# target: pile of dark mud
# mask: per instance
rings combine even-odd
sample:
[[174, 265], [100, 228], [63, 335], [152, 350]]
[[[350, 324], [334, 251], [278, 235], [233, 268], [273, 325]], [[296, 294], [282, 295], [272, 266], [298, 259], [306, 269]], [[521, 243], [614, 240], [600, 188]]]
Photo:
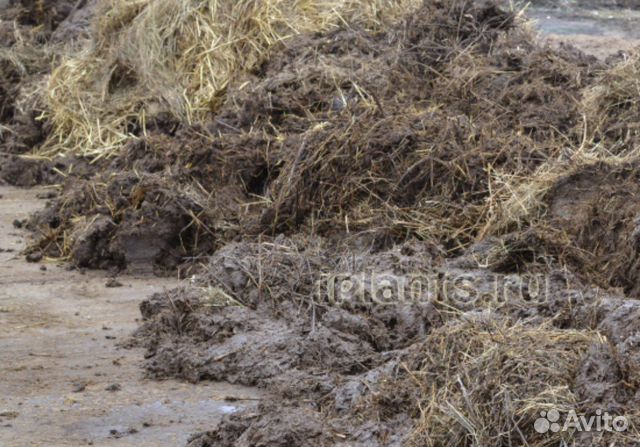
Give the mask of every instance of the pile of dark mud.
[[[559, 445], [572, 442], [591, 445], [635, 445], [638, 396], [637, 302], [593, 284], [634, 294], [637, 274], [634, 167], [621, 161], [633, 149], [633, 121], [625, 120], [628, 138], [622, 142], [610, 123], [590, 117], [585, 130], [585, 91], [595, 91], [609, 68], [569, 48], [559, 51], [538, 47], [508, 13], [496, 8], [427, 1], [422, 10], [387, 33], [371, 35], [351, 29], [293, 39], [246, 79], [229, 87], [227, 101], [208, 130], [212, 151], [221, 155], [218, 169], [228, 189], [197, 179], [213, 198], [234, 190], [241, 214], [207, 204], [201, 214], [223, 219], [230, 234], [216, 239], [214, 253], [190, 285], [152, 297], [140, 306], [145, 321], [136, 337], [147, 349], [147, 373], [154, 378], [178, 377], [189, 381], [222, 380], [265, 388], [267, 396], [256, 409], [228, 416], [218, 427], [194, 437], [190, 446], [357, 445]], [[494, 221], [497, 190], [511, 185], [506, 179], [546, 181], [540, 200], [541, 215], [497, 231], [486, 230]], [[535, 427], [543, 409], [591, 415], [598, 409], [632, 421], [626, 431], [540, 433]], [[574, 150], [592, 144], [614, 150], [622, 159], [578, 158]], [[554, 162], [564, 168], [545, 175]]]
[[[207, 125], [189, 125], [169, 115], [157, 116], [144, 125], [131, 121], [131, 139], [121, 151], [110, 158], [56, 158], [44, 164], [52, 176], [44, 175], [38, 160], [33, 171], [3, 161], [1, 176], [14, 184], [60, 181], [60, 194], [28, 222], [36, 237], [29, 253], [67, 258], [80, 267], [123, 269], [132, 264], [154, 265], [159, 272], [189, 266], [190, 284], [149, 298], [140, 306], [144, 320], [135, 341], [147, 348], [146, 371], [153, 378], [176, 377], [191, 381], [220, 380], [262, 387], [268, 396], [254, 410], [231, 415], [211, 431], [194, 436], [190, 446], [365, 445], [559, 445], [563, 442], [590, 445], [635, 445], [638, 399], [638, 308], [639, 248], [637, 87], [638, 57], [602, 63], [569, 46], [556, 49], [540, 46], [516, 13], [486, 2], [432, 0], [385, 31], [371, 32], [348, 24], [326, 32], [294, 36], [272, 51], [266, 61], [228, 84]], [[630, 419], [626, 432], [536, 431], [541, 412], [552, 409], [589, 415], [599, 410]], [[2, 146], [8, 154], [21, 154], [51, 131], [36, 105], [20, 107], [5, 93], [2, 123], [12, 129], [24, 121], [23, 109], [39, 133], [32, 141], [7, 137]], [[7, 73], [6, 92], [12, 92], [47, 73], [44, 67], [23, 75]], [[64, 20], [57, 19], [41, 27], [51, 42]]]
[[[543, 163], [560, 155], [567, 144], [580, 144], [582, 116], [578, 107], [581, 91], [593, 81], [600, 64], [573, 49], [559, 51], [538, 47], [512, 14], [492, 5], [427, 1], [420, 11], [385, 32], [373, 33], [348, 27], [329, 32], [292, 38], [260, 66], [228, 87], [223, 105], [207, 127], [193, 128], [166, 117], [148, 124], [147, 136], [132, 142], [115, 158], [95, 162], [95, 175], [77, 177], [70, 168], [60, 197], [31, 223], [40, 240], [31, 248], [49, 256], [69, 256], [77, 265], [92, 267], [122, 266], [140, 259], [164, 267], [209, 253], [232, 240], [301, 233], [336, 239], [349, 238], [359, 243], [384, 248], [413, 237], [443, 245], [451, 256], [473, 241], [488, 216], [493, 176], [531, 176]], [[132, 247], [129, 240], [144, 240], [145, 250]]]
[[498, 273], [479, 266], [490, 255], [491, 244], [477, 245], [456, 260], [443, 260], [436, 248], [417, 241], [377, 253], [357, 252], [320, 240], [279, 239], [272, 243], [231, 243], [211, 257], [205, 273], [186, 287], [153, 296], [140, 305], [145, 320], [136, 337], [147, 349], [147, 372], [154, 378], [179, 377], [189, 381], [214, 380], [263, 387], [267, 393], [256, 410], [230, 415], [215, 430], [195, 436], [189, 446], [388, 445], [503, 445], [516, 444], [548, 445], [576, 439], [590, 445], [634, 445], [635, 426], [624, 432], [537, 434], [534, 424], [542, 407], [592, 414], [596, 408], [630, 418], [636, 417], [639, 355], [635, 340], [640, 308], [639, 303], [583, 286], [577, 279], [558, 269], [540, 277]]

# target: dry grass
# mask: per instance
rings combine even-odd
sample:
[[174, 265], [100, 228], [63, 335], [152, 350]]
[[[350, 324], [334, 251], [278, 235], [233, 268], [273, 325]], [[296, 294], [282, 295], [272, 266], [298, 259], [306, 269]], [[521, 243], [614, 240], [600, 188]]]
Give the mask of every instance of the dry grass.
[[144, 134], [148, 122], [164, 112], [186, 123], [201, 122], [222, 103], [229, 81], [264, 60], [271, 47], [296, 34], [324, 30], [348, 22], [375, 28], [387, 20], [401, 15], [418, 2], [414, 0], [331, 0], [205, 0], [112, 0], [106, 2], [94, 25], [92, 42], [82, 53], [69, 56], [54, 71], [47, 89], [49, 114], [54, 130], [45, 147], [47, 152], [70, 152], [87, 155], [102, 156], [111, 154], [134, 135]]
[[640, 112], [640, 53], [636, 53], [603, 73], [598, 83], [585, 91], [582, 105], [585, 115], [585, 137], [605, 150], [613, 154], [627, 154], [631, 151], [640, 150], [640, 127], [637, 121], [637, 117]]
[[575, 390], [575, 378], [587, 352], [607, 345], [607, 340], [593, 331], [554, 328], [551, 324], [538, 325], [510, 324], [491, 319], [463, 319], [446, 325], [430, 334], [417, 358], [423, 358], [417, 371], [407, 371], [408, 381], [421, 388], [420, 417], [409, 443], [416, 446], [497, 446], [524, 445], [534, 447], [568, 445], [578, 445], [582, 442], [592, 445], [632, 445], [636, 431], [633, 426], [625, 433], [588, 434], [582, 439], [581, 434], [570, 430], [538, 434], [533, 427], [542, 410], [556, 409], [562, 414], [572, 410], [579, 413], [583, 403]]
[[11, 102], [16, 111], [10, 112], [16, 115], [26, 115], [42, 109], [42, 93], [44, 85], [45, 74], [49, 72], [54, 65], [56, 58], [62, 51], [62, 47], [39, 42], [37, 30], [19, 26], [14, 22], [10, 33], [4, 37], [14, 43], [0, 47], [0, 80], [4, 88], [10, 83], [17, 87], [16, 91], [5, 93], [6, 97], [1, 100], [4, 104]]
[[434, 446], [543, 445], [559, 445], [571, 435], [561, 432], [542, 436], [535, 433], [534, 423], [541, 410], [555, 408], [563, 412], [577, 408], [577, 399], [571, 390], [576, 369], [588, 348], [594, 343], [603, 343], [598, 334], [590, 332], [558, 329], [548, 326], [509, 325], [495, 321], [462, 320], [451, 323], [431, 333], [425, 343], [424, 359], [420, 369], [411, 374], [422, 389], [421, 416], [410, 445]]
[[556, 156], [551, 157], [532, 174], [517, 173], [509, 175], [492, 172], [492, 192], [488, 202], [488, 219], [483, 230], [478, 233], [478, 240], [490, 234], [498, 234], [517, 229], [539, 225], [545, 218], [547, 207], [545, 200], [549, 191], [562, 179], [590, 165], [604, 163], [613, 167], [634, 163], [640, 159], [640, 136], [637, 117], [640, 112], [640, 55], [635, 55], [603, 72], [593, 85], [583, 90], [579, 111], [583, 118], [575, 130], [576, 139], [559, 150]]

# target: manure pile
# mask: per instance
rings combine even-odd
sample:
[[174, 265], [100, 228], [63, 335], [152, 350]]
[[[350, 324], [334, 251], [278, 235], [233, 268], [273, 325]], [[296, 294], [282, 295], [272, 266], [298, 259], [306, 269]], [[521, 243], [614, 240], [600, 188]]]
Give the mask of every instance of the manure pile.
[[[519, 9], [484, 1], [143, 0], [82, 2], [16, 2], [3, 13], [1, 65], [2, 179], [13, 184], [57, 183], [57, 196], [28, 222], [35, 236], [28, 255], [67, 259], [79, 268], [123, 269], [141, 264], [192, 278], [181, 287], [146, 299], [140, 306], [144, 320], [134, 339], [147, 349], [145, 368], [150, 377], [226, 381], [264, 388], [265, 396], [254, 409], [227, 415], [219, 425], [193, 437], [189, 446], [390, 445], [467, 446], [638, 445], [640, 288], [640, 54], [621, 55], [603, 63], [570, 47], [542, 47]], [[629, 425], [620, 431], [540, 430], [541, 412], [624, 415]]]

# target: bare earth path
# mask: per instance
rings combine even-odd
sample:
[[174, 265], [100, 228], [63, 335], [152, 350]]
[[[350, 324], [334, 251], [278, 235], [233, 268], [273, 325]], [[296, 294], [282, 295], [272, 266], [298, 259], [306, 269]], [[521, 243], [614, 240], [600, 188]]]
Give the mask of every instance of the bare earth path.
[[115, 346], [135, 329], [139, 302], [148, 294], [176, 284], [175, 280], [158, 278], [148, 275], [118, 277], [124, 287], [106, 288], [108, 274], [101, 272], [80, 273], [52, 263], [28, 264], [19, 253], [24, 245], [24, 233], [13, 228], [12, 222], [43, 206], [45, 201], [36, 199], [36, 192], [0, 186], [0, 317], [0, 447], [21, 446], [183, 446], [191, 433], [210, 428], [224, 413], [235, 411], [240, 405], [256, 403], [251, 400], [228, 402], [224, 397], [256, 398], [255, 390], [223, 384], [190, 384], [174, 381], [158, 382], [144, 379], [140, 365], [143, 354], [139, 349], [120, 349]]
[[544, 40], [552, 46], [557, 46], [563, 43], [570, 44], [591, 55], [603, 60], [621, 51], [628, 52], [640, 45], [640, 10], [590, 10], [586, 5], [584, 9], [579, 8], [571, 10], [536, 8], [530, 8], [527, 15], [534, 20]]

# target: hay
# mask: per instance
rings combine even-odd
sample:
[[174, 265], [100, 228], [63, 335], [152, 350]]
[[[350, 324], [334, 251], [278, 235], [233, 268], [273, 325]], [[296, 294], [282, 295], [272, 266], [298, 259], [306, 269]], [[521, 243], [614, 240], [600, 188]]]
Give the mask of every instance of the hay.
[[147, 125], [160, 115], [167, 114], [187, 123], [202, 122], [221, 106], [228, 84], [237, 76], [265, 59], [270, 48], [292, 36], [305, 32], [322, 31], [347, 22], [373, 27], [402, 14], [418, 2], [411, 0], [326, 1], [308, 0], [209, 0], [205, 1], [159, 0], [112, 0], [105, 3], [96, 16], [91, 44], [82, 53], [71, 55], [54, 70], [47, 88], [48, 116], [53, 126], [53, 134], [44, 146], [46, 153], [72, 153], [97, 156], [111, 155], [130, 138], [145, 134]]
[[22, 154], [30, 151], [42, 141], [42, 130], [43, 124], [40, 119], [45, 107], [42, 93], [46, 84], [46, 79], [59, 55], [64, 51], [63, 46], [53, 44], [48, 41], [50, 27], [43, 24], [25, 25], [20, 22], [21, 14], [26, 14], [21, 6], [15, 5], [4, 13], [14, 20], [0, 21], [0, 38], [3, 44], [0, 48], [0, 143], [3, 153]]
[[537, 243], [529, 248], [540, 255], [555, 259], [602, 287], [622, 287], [625, 293], [635, 296], [640, 292], [636, 286], [638, 275], [634, 244], [638, 210], [633, 199], [636, 189], [637, 167], [640, 162], [640, 142], [637, 121], [639, 111], [640, 89], [638, 82], [639, 56], [635, 55], [600, 72], [594, 83], [583, 90], [578, 110], [582, 117], [573, 130], [570, 142], [529, 175], [520, 172], [513, 175], [493, 174], [488, 218], [483, 230], [478, 233], [478, 241], [490, 235], [521, 234], [515, 238], [530, 238]]
[[637, 117], [640, 112], [640, 53], [635, 53], [602, 74], [598, 83], [584, 93], [582, 108], [585, 114], [585, 138], [589, 140], [592, 145], [597, 145], [601, 151], [607, 151], [613, 155], [626, 155], [632, 152], [640, 150], [640, 128], [637, 121]]
[[532, 446], [559, 445], [573, 436], [569, 433], [562, 432], [540, 435], [535, 432], [534, 423], [542, 410], [554, 408], [562, 412], [577, 408], [578, 399], [571, 390], [578, 366], [588, 348], [595, 343], [602, 343], [597, 334], [584, 331], [558, 330], [549, 325], [544, 326], [511, 325], [494, 321], [466, 321], [462, 320], [436, 330], [428, 336], [418, 357], [423, 359], [418, 370], [408, 372], [421, 388], [420, 419], [408, 445], [423, 446], [446, 446], [527, 445]]

